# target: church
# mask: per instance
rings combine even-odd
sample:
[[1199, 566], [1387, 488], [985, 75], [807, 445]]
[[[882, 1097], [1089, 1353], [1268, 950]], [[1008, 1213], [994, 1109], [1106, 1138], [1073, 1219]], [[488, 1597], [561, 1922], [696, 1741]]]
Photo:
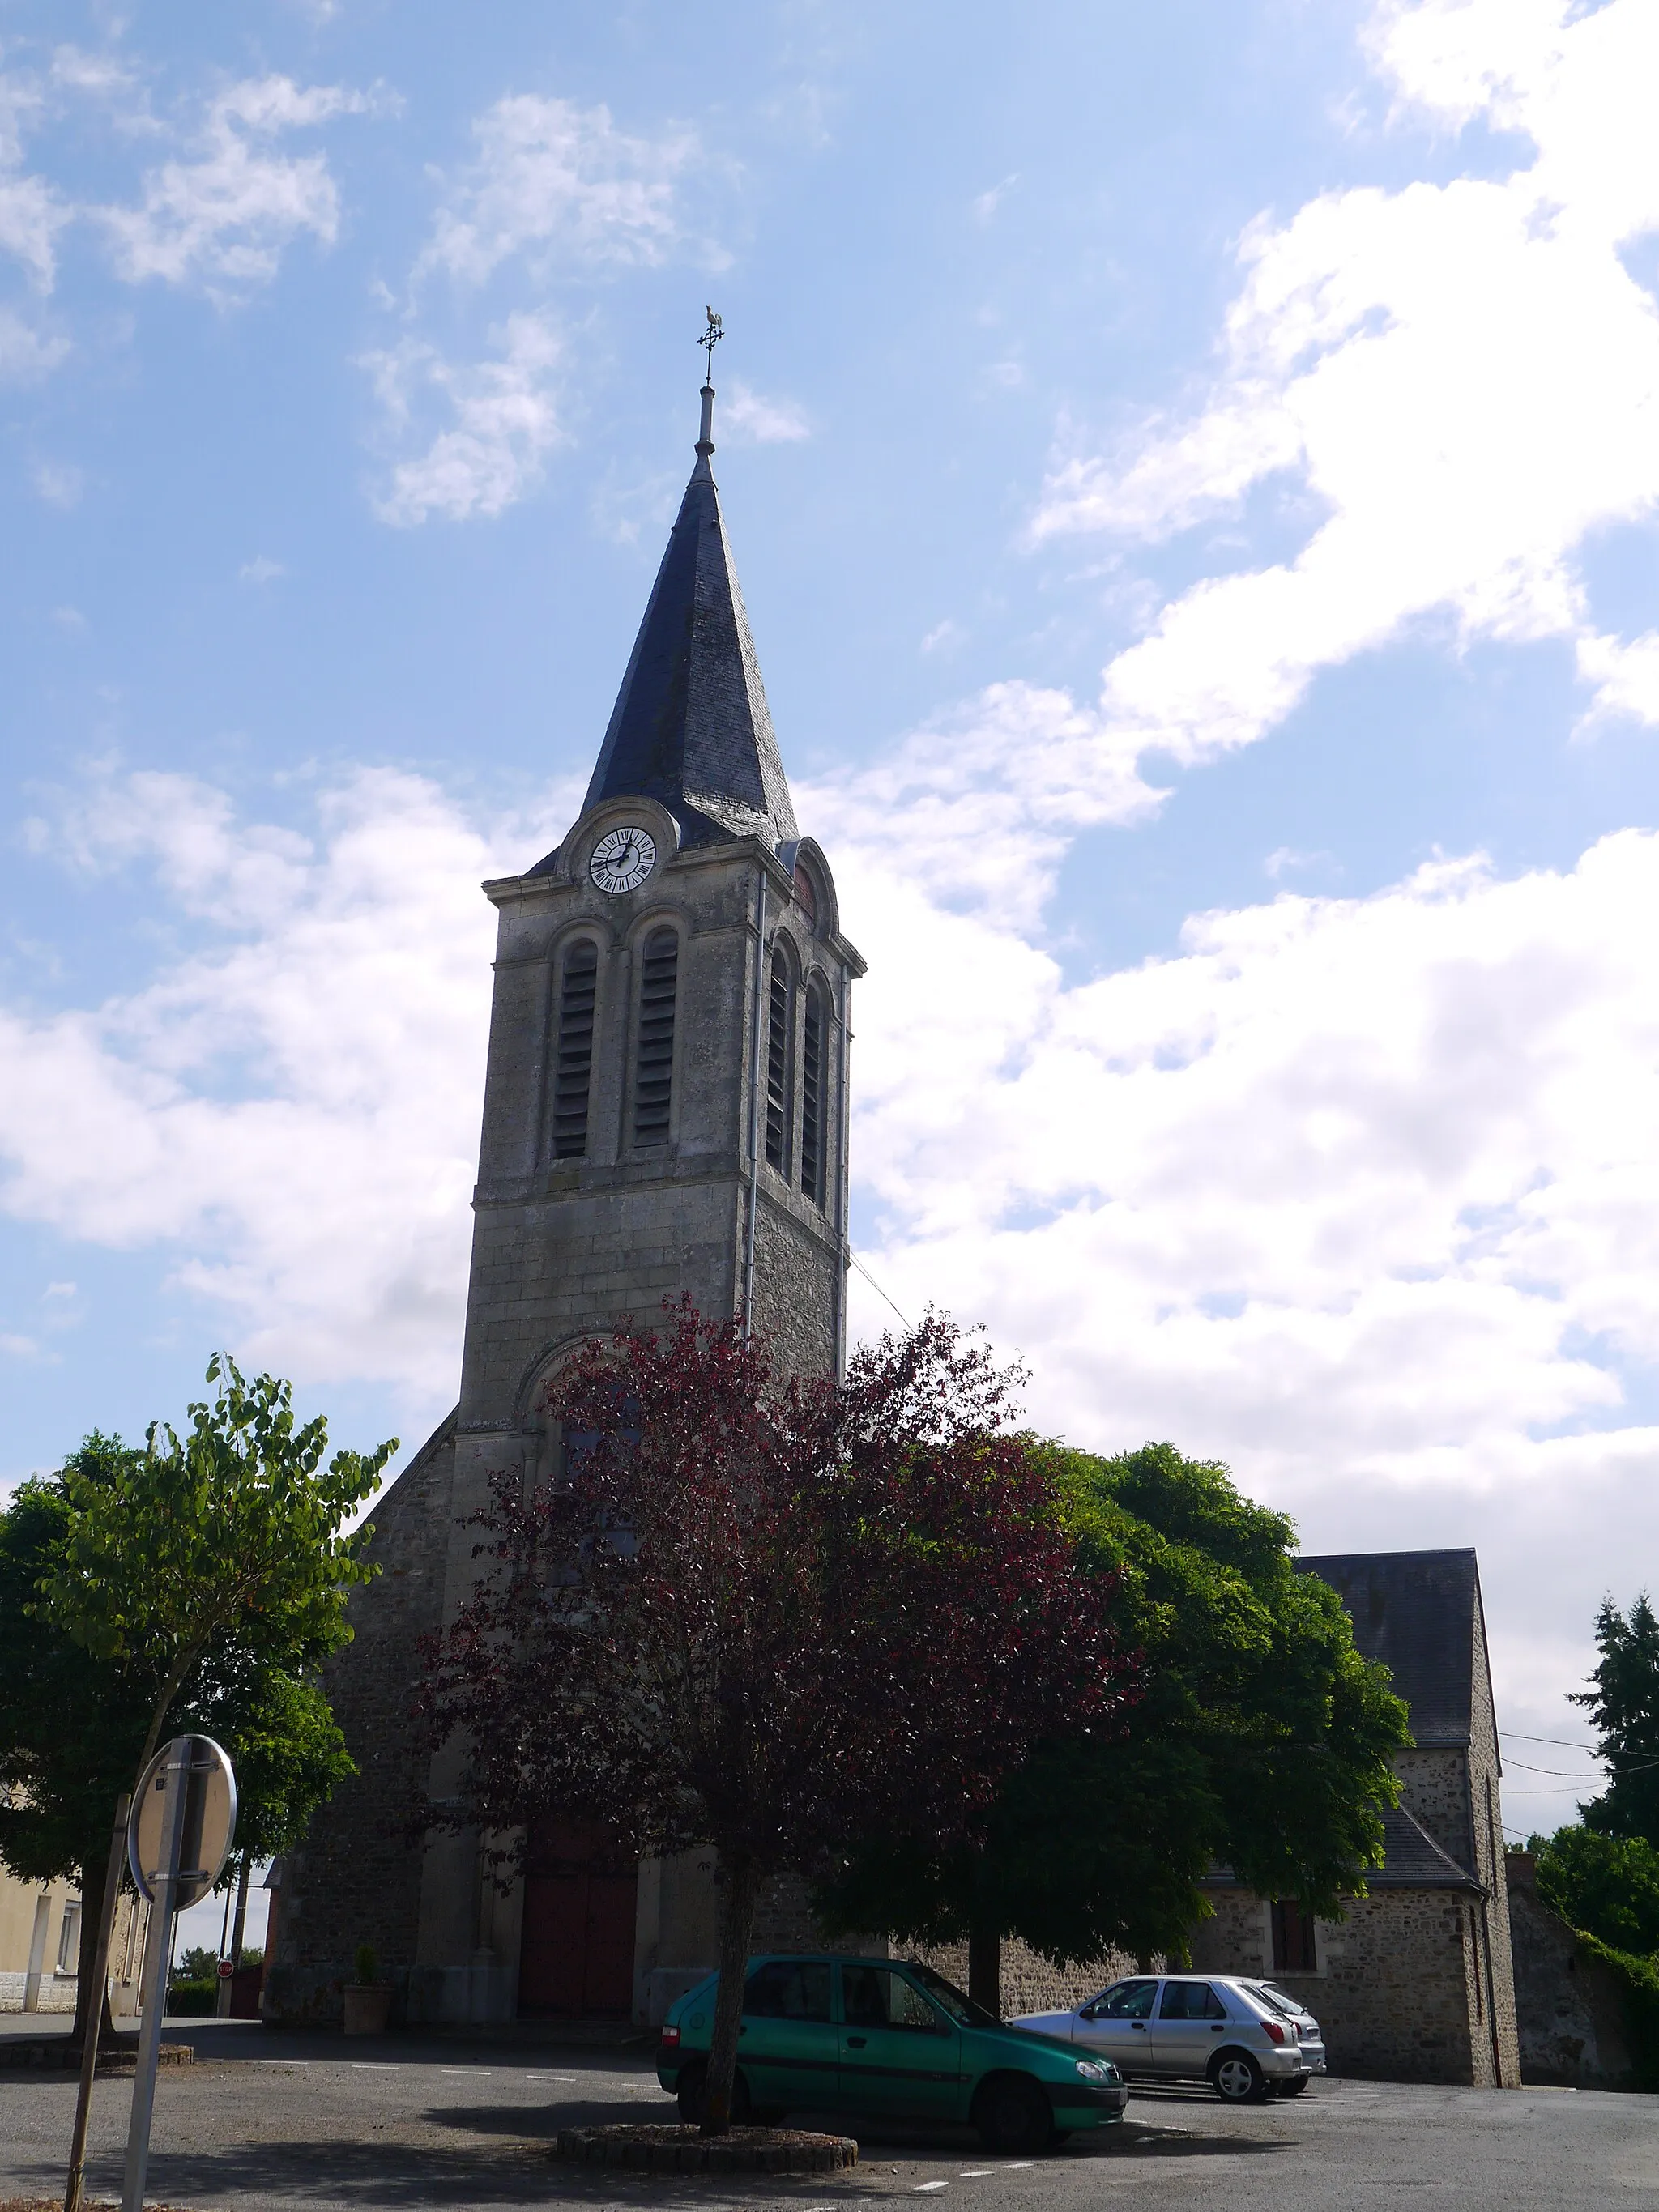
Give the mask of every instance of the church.
[[[499, 921], [459, 1404], [375, 1506], [371, 1556], [382, 1571], [349, 1601], [355, 1639], [331, 1664], [325, 1686], [358, 1770], [281, 1866], [281, 1918], [262, 1997], [270, 2021], [337, 2021], [358, 1948], [371, 1946], [402, 2024], [544, 2018], [653, 2022], [717, 1957], [712, 1855], [639, 1863], [552, 1821], [531, 1834], [522, 1875], [503, 1893], [488, 1876], [477, 1834], [409, 1840], [411, 1798], [453, 1790], [456, 1751], [429, 1763], [410, 1723], [422, 1641], [451, 1621], [477, 1574], [468, 1517], [488, 1505], [491, 1476], [545, 1470], [554, 1445], [538, 1410], [550, 1373], [574, 1346], [687, 1294], [706, 1315], [749, 1314], [798, 1373], [840, 1373], [845, 1339], [850, 992], [865, 963], [842, 933], [829, 861], [797, 826], [712, 471], [714, 390], [705, 383], [696, 456], [578, 819], [556, 849], [520, 874], [484, 885]], [[1192, 1950], [1198, 1971], [1279, 1975], [1325, 2017], [1336, 2070], [1501, 2086], [1518, 2078], [1504, 1855], [1497, 1828], [1498, 1740], [1473, 1553], [1303, 1559], [1343, 1595], [1362, 1650], [1392, 1668], [1417, 1738], [1400, 1763], [1404, 1802], [1387, 1820], [1387, 1863], [1338, 1923], [1305, 1922], [1293, 1902], [1255, 1898], [1218, 1868]], [[1012, 1941], [1003, 1947], [1003, 2000], [1010, 2014], [1073, 2004], [1136, 1963], [1115, 1955], [1063, 1971]], [[818, 1947], [798, 1887], [781, 1883], [763, 1901], [754, 1940], [759, 1950]], [[962, 1980], [966, 1959], [941, 1950], [933, 1963]]]
[[[451, 1620], [477, 1573], [466, 1517], [487, 1504], [493, 1474], [535, 1469], [550, 1449], [537, 1409], [550, 1373], [574, 1346], [687, 1294], [706, 1315], [748, 1314], [797, 1373], [840, 1372], [845, 1335], [850, 990], [865, 963], [842, 933], [828, 860], [796, 823], [711, 466], [714, 392], [704, 384], [696, 459], [625, 672], [580, 817], [556, 849], [519, 875], [484, 884], [499, 921], [459, 1404], [376, 1505], [371, 1555], [382, 1572], [349, 1601], [355, 1638], [331, 1665], [327, 1690], [358, 1768], [283, 1865], [281, 1931], [264, 1990], [267, 2018], [336, 2019], [357, 1948], [371, 1945], [405, 2021], [496, 2021], [535, 2014], [653, 2018], [714, 1959], [714, 1871], [707, 1855], [641, 1865], [574, 1850], [568, 1834], [532, 1839], [525, 1877], [504, 1897], [484, 1875], [476, 1836], [410, 1844], [403, 1823], [419, 1762], [408, 1718], [422, 1639]], [[805, 1937], [774, 1918], [769, 1942]]]

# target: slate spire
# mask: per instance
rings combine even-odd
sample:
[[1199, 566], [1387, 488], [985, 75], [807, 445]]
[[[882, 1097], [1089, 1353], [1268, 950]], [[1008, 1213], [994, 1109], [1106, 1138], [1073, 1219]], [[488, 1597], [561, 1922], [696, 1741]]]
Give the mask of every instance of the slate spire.
[[711, 467], [714, 387], [704, 382], [697, 457], [629, 659], [584, 805], [584, 812], [605, 799], [637, 793], [659, 800], [678, 820], [687, 846], [753, 834], [773, 846], [799, 835]]

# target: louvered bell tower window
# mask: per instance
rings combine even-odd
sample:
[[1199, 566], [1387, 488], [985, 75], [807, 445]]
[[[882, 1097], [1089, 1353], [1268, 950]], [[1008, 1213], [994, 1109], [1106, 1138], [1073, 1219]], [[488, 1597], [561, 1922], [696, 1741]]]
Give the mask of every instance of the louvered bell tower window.
[[803, 1024], [802, 1056], [803, 1064], [800, 1185], [802, 1191], [821, 1208], [824, 1202], [824, 1079], [827, 1024], [823, 994], [815, 984], [806, 994]]
[[586, 1152], [594, 1027], [598, 959], [597, 946], [589, 939], [572, 945], [563, 957], [559, 986], [554, 1091], [553, 1146], [556, 1159], [581, 1158]]
[[790, 1003], [790, 977], [783, 955], [775, 952], [771, 963], [767, 1060], [766, 1154], [769, 1164], [781, 1173], [787, 1173], [788, 1128], [787, 1077]]
[[669, 1139], [678, 973], [678, 939], [672, 928], [659, 928], [645, 940], [642, 957], [635, 1080], [634, 1141], [636, 1146], [665, 1146]]

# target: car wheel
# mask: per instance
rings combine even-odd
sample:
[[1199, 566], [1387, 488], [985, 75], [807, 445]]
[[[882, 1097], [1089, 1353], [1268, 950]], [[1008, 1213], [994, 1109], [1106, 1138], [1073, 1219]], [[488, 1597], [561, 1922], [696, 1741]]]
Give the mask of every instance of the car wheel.
[[980, 2137], [988, 2150], [1000, 2155], [1046, 2149], [1054, 2132], [1049, 2103], [1035, 2082], [1015, 2075], [993, 2080], [981, 2089], [976, 2100], [975, 2118]]
[[[682, 2123], [701, 2126], [706, 2116], [707, 2068], [700, 2063], [682, 2071], [677, 2087], [677, 2099]], [[732, 2125], [745, 2125], [752, 2123], [748, 2085], [740, 2069], [734, 2076], [730, 2118]]]
[[1259, 2065], [1247, 2051], [1230, 2051], [1218, 2055], [1211, 2069], [1211, 2082], [1224, 2102], [1238, 2104], [1263, 2101], [1267, 2094], [1266, 2081]]

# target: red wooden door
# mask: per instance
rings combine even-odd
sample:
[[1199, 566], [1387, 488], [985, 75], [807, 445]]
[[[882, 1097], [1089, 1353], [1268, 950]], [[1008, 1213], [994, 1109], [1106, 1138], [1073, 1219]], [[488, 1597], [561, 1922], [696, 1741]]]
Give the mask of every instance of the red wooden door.
[[550, 1820], [536, 1825], [526, 1861], [519, 2006], [520, 2014], [628, 2017], [631, 2013], [638, 1863], [618, 1850], [611, 1837], [589, 1825]]

